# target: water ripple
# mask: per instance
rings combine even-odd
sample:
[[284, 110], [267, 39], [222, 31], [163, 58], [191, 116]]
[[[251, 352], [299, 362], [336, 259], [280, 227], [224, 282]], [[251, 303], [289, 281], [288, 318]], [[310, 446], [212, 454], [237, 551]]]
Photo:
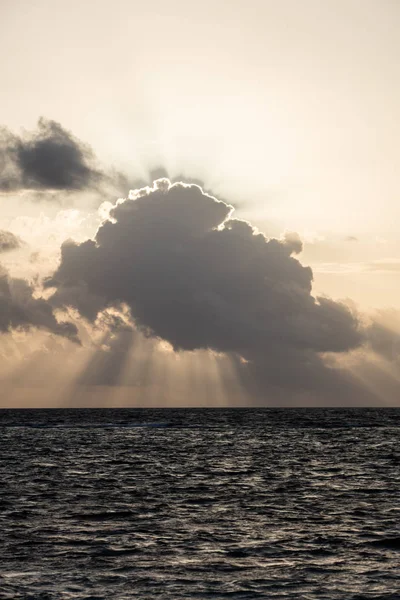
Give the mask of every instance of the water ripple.
[[279, 411], [275, 410], [217, 411], [73, 411], [2, 411], [0, 425], [0, 509], [1, 543], [0, 598], [46, 600], [64, 599], [195, 598], [344, 600], [398, 600], [400, 536], [398, 497], [400, 488], [399, 411]]

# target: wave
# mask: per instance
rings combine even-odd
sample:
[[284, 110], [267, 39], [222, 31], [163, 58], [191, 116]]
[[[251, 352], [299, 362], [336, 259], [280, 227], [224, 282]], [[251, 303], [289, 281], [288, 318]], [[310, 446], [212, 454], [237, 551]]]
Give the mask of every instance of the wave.
[[369, 544], [375, 547], [391, 550], [400, 550], [400, 537], [393, 537], [389, 538], [383, 538], [371, 541]]
[[66, 424], [32, 423], [16, 424], [7, 424], [0, 426], [4, 428], [22, 428], [45, 429], [104, 429], [109, 428], [116, 429], [153, 428], [184, 427], [184, 425], [166, 422], [150, 423], [136, 422], [138, 423], [88, 423], [80, 424], [76, 423]]

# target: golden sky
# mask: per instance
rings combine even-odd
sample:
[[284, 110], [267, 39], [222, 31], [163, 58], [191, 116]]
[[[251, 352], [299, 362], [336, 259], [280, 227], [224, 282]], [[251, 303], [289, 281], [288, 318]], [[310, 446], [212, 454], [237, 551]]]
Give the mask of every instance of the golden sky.
[[[119, 198], [163, 175], [174, 181], [198, 182], [203, 190], [235, 208], [234, 218], [247, 220], [268, 238], [284, 239], [285, 232], [297, 232], [303, 243], [302, 252], [293, 257], [313, 270], [313, 297], [326, 296], [351, 306], [363, 328], [374, 328], [374, 338], [336, 353], [333, 360], [370, 390], [365, 402], [397, 403], [397, 338], [390, 339], [391, 357], [376, 341], [376, 325], [397, 335], [397, 312], [400, 308], [399, 176], [400, 104], [400, 4], [394, 0], [290, 0], [171, 2], [123, 0], [77, 2], [4, 0], [0, 7], [0, 109], [10, 157], [10, 133], [29, 144], [26, 132], [36, 131], [39, 118], [59, 123], [62, 129], [92, 148], [96, 168], [107, 174], [99, 184], [32, 188], [32, 184], [0, 186], [0, 230], [16, 235], [20, 246], [0, 254], [10, 278], [28, 280], [35, 298], [48, 299], [53, 292], [41, 285], [58, 268], [61, 244], [70, 237], [78, 243], [95, 238], [97, 229]], [[78, 383], [87, 403], [114, 403], [117, 386], [120, 403], [184, 404], [190, 391], [197, 404], [264, 402], [264, 397], [245, 394], [236, 360], [253, 361], [253, 353], [217, 347], [176, 351], [153, 340], [151, 383], [127, 384], [121, 374], [110, 389], [98, 382]], [[46, 403], [77, 402], [75, 382], [105, 331], [74, 313], [82, 345], [66, 340], [48, 320], [22, 325], [8, 322], [0, 344], [6, 393], [0, 403], [38, 404], [46, 396]], [[332, 398], [300, 386], [294, 391], [272, 382], [264, 403], [332, 403]], [[59, 362], [70, 356], [51, 387], [48, 374], [33, 385], [29, 372], [44, 364], [54, 341]], [[132, 347], [123, 359], [139, 362]], [[56, 312], [66, 307], [54, 307], [54, 320], [65, 319]], [[77, 306], [68, 306], [69, 318]], [[113, 353], [108, 339], [105, 352]], [[364, 402], [357, 391], [355, 403]]]

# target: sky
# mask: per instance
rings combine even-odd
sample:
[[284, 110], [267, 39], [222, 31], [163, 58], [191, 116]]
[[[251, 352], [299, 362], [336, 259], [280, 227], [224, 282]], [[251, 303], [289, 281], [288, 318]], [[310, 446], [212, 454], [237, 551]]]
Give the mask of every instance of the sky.
[[399, 3], [394, 0], [308, 0], [205, 2], [116, 0], [112, 1], [4, 0], [0, 6], [0, 204], [0, 406], [397, 405], [400, 397], [400, 241], [398, 237], [400, 182], [398, 175], [400, 128]]

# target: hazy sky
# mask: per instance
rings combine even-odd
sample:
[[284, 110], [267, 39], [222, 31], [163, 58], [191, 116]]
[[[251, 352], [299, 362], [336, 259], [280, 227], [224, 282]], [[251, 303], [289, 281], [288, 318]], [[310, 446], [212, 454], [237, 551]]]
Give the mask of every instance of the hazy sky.
[[[1, 402], [70, 401], [81, 393], [84, 402], [115, 402], [117, 388], [120, 402], [201, 403], [331, 403], [337, 401], [367, 403], [396, 402], [399, 395], [397, 343], [400, 303], [400, 243], [397, 232], [400, 215], [399, 143], [400, 137], [400, 4], [395, 0], [265, 0], [138, 2], [125, 0], [77, 2], [3, 0], [0, 6], [0, 100], [2, 132], [0, 154], [0, 260], [8, 271], [0, 298], [3, 362], [1, 369], [7, 385]], [[121, 267], [122, 287], [113, 279], [114, 296], [87, 271], [79, 274], [79, 301], [64, 281], [43, 285], [43, 280], [68, 271], [69, 282], [78, 276], [64, 257], [58, 270], [61, 243], [72, 237], [80, 254], [118, 198], [162, 175], [175, 180], [200, 182], [203, 190], [235, 208], [234, 219], [246, 219], [268, 237], [278, 239], [279, 254], [289, 245], [284, 232], [296, 232], [304, 244], [271, 266], [273, 245], [266, 246], [265, 272], [248, 265], [236, 270], [227, 268], [228, 248], [253, 252], [233, 226], [228, 243], [218, 216], [210, 221], [219, 233], [213, 255], [185, 236], [180, 240], [194, 264], [168, 263], [174, 274], [167, 287], [145, 281], [137, 272]], [[109, 224], [114, 234], [101, 243], [116, 254], [109, 269], [132, 262], [154, 273], [142, 257], [158, 257], [154, 236], [167, 239], [167, 227], [150, 226], [149, 212], [135, 208], [148, 231], [139, 248], [120, 243], [118, 218]], [[179, 331], [211, 325], [229, 315], [230, 327], [201, 341], [175, 344]], [[180, 206], [185, 231], [189, 230], [209, 200], [201, 193], [195, 211]], [[169, 322], [169, 328], [138, 310], [142, 298], [148, 308], [155, 300], [151, 293], [159, 294], [155, 308]], [[164, 191], [163, 218], [179, 222], [172, 194]], [[105, 362], [120, 365], [110, 380], [98, 381], [94, 374]], [[203, 286], [186, 297], [188, 273], [195, 271]], [[237, 288], [253, 285], [254, 304], [239, 298]], [[124, 311], [124, 325], [111, 323], [103, 311]], [[209, 276], [207, 265], [222, 265], [218, 286]], [[342, 340], [329, 345], [339, 313]], [[301, 277], [301, 266], [312, 268], [312, 290]], [[138, 226], [136, 219], [121, 238], [130, 238]], [[316, 296], [329, 296], [331, 304], [323, 309]], [[145, 333], [129, 332], [133, 321], [146, 329]], [[160, 258], [169, 257], [173, 247], [162, 245]], [[142, 378], [127, 376], [132, 363]], [[81, 375], [90, 362], [90, 377]], [[209, 242], [207, 226], [200, 237]], [[266, 276], [271, 285], [261, 289]], [[281, 367], [281, 378], [271, 377]], [[279, 329], [270, 333], [273, 320]], [[202, 308], [192, 313], [193, 303]], [[98, 275], [105, 281], [110, 272]]]

